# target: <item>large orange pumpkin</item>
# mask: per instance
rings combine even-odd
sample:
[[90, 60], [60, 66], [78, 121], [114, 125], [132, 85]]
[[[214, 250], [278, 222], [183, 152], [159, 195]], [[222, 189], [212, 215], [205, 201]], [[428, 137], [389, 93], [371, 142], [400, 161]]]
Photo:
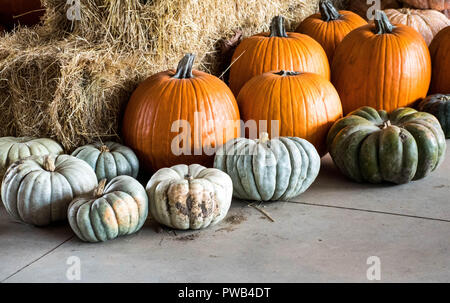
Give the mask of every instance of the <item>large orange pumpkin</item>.
[[330, 0], [321, 0], [319, 4], [320, 13], [315, 14], [305, 19], [299, 26], [296, 31], [310, 36], [320, 43], [324, 49], [328, 57], [330, 63], [331, 65], [335, 50], [337, 46], [349, 32], [359, 27], [368, 24], [365, 20], [353, 12], [343, 10], [338, 12]]
[[284, 17], [278, 16], [273, 18], [271, 25], [271, 29], [269, 33], [263, 33], [252, 36], [243, 40], [237, 48], [233, 56], [229, 82], [231, 90], [237, 96], [243, 85], [254, 76], [274, 70], [291, 70], [316, 73], [321, 75], [328, 79], [330, 78], [330, 69], [326, 54], [320, 44], [309, 36], [297, 33], [286, 32], [284, 25]]
[[40, 0], [0, 0], [0, 19], [2, 23], [5, 27], [12, 28], [15, 24], [28, 25], [34, 25], [40, 21], [40, 17], [44, 14], [44, 10], [42, 8]]
[[[337, 119], [342, 118], [342, 108], [338, 93], [330, 82], [322, 76], [315, 74], [284, 71], [278, 72], [268, 72], [253, 78], [245, 84], [238, 97], [238, 101], [242, 118], [246, 122], [253, 119], [256, 123], [257, 131], [252, 134], [248, 131], [247, 136], [254, 138], [261, 132], [273, 132], [276, 126], [272, 126], [272, 121], [279, 121], [279, 134], [275, 133], [274, 135], [299, 137], [307, 140], [313, 144], [321, 156], [326, 153], [325, 141], [329, 129]], [[266, 125], [267, 129], [262, 129]]]
[[[237, 103], [230, 89], [218, 78], [204, 72], [192, 70], [194, 55], [188, 54], [180, 62], [176, 71], [172, 70], [161, 72], [150, 77], [138, 86], [127, 105], [123, 121], [122, 130], [125, 143], [135, 150], [143, 166], [150, 171], [154, 171], [164, 167], [170, 167], [177, 164], [191, 164], [196, 163], [206, 166], [212, 166], [214, 153], [213, 149], [236, 137], [240, 134], [239, 127], [235, 128], [232, 121], [239, 122], [239, 113]], [[206, 151], [204, 147], [211, 147]]]
[[412, 28], [402, 25], [392, 25], [383, 11], [377, 11], [378, 17], [374, 23], [359, 28], [351, 32], [341, 43], [337, 48], [332, 65], [332, 81], [339, 93], [345, 114], [357, 109], [363, 105], [390, 112], [400, 107], [410, 106], [416, 101], [425, 97], [429, 87], [431, 76], [431, 60], [427, 46], [422, 36]]
[[400, 9], [390, 9], [384, 10], [389, 19], [391, 23], [398, 24], [403, 24], [412, 27], [422, 35], [429, 46], [434, 36], [442, 29], [450, 25], [450, 21], [445, 15], [438, 11], [434, 10], [418, 10], [406, 8]]
[[432, 61], [432, 77], [430, 91], [431, 94], [441, 93], [442, 94], [450, 94], [450, 25], [440, 31], [435, 37], [430, 45], [430, 50]]

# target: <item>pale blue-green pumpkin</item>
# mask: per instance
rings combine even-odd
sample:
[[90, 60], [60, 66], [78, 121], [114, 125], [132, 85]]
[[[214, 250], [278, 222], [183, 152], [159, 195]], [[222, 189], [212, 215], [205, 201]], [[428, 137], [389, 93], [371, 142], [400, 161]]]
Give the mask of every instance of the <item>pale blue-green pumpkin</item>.
[[106, 185], [106, 179], [102, 180], [97, 188], [92, 192], [86, 195], [78, 197], [71, 202], [68, 211], [68, 218], [71, 228], [80, 239], [87, 242], [101, 242], [137, 232], [144, 224], [148, 214], [148, 200], [146, 192], [143, 186], [137, 181], [129, 176], [119, 176], [114, 178]]
[[241, 138], [230, 140], [218, 150], [215, 157], [214, 166], [230, 175], [233, 181], [234, 197], [244, 200], [268, 201], [287, 200], [299, 195], [309, 188], [316, 178], [320, 169], [320, 157], [313, 145], [304, 139], [293, 137], [285, 137], [269, 140], [267, 133], [263, 133], [259, 140]]
[[106, 179], [110, 181], [117, 176], [126, 175], [136, 178], [139, 171], [139, 161], [132, 149], [115, 142], [107, 142], [103, 143], [95, 143], [80, 147], [75, 150], [71, 155], [87, 162], [92, 167], [96, 173], [98, 180]]
[[60, 144], [53, 140], [45, 138], [19, 137], [2, 137], [0, 140], [0, 178], [2, 178], [7, 169], [12, 163], [30, 156], [38, 156], [51, 154], [56, 155], [63, 153], [63, 149]]
[[1, 191], [2, 200], [8, 213], [16, 220], [31, 224], [38, 226], [44, 226], [56, 221], [66, 220], [68, 206], [75, 196], [81, 195], [92, 191], [98, 184], [95, 174], [91, 167], [85, 162], [69, 155], [60, 155], [58, 156], [48, 155], [46, 156], [32, 156], [14, 163], [9, 167], [3, 179]]
[[149, 199], [149, 208], [153, 219], [160, 223], [173, 228], [185, 230], [190, 229], [198, 230], [214, 225], [221, 221], [226, 216], [231, 204], [233, 188], [231, 178], [225, 173], [217, 169], [209, 168], [196, 164], [187, 165], [181, 164], [167, 168], [163, 168], [157, 171], [151, 178], [146, 187]]

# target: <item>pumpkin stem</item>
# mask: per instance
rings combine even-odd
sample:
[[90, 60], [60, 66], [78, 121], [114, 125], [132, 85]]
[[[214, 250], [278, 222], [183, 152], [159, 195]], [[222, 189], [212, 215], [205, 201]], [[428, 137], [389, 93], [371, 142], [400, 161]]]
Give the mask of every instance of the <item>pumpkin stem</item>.
[[102, 145], [100, 149], [101, 154], [102, 153], [111, 151], [109, 149], [106, 145]]
[[281, 71], [274, 73], [275, 75], [284, 76], [295, 76], [300, 74], [300, 72], [288, 71], [281, 70]]
[[55, 159], [50, 155], [46, 155], [44, 159], [44, 163], [43, 165], [44, 169], [50, 172], [54, 172], [56, 168], [55, 165]]
[[390, 120], [386, 120], [388, 121], [383, 122], [383, 127], [382, 128], [384, 129], [391, 126], [392, 125]]
[[94, 198], [96, 199], [102, 196], [103, 195], [107, 180], [108, 179], [102, 179], [99, 183], [97, 187], [94, 191]]
[[270, 29], [270, 33], [269, 37], [281, 37], [285, 38], [288, 37], [286, 31], [284, 24], [285, 20], [283, 16], [276, 16], [272, 19]]
[[267, 143], [265, 142], [269, 141], [269, 134], [266, 132], [262, 132], [260, 135], [259, 143]]
[[375, 34], [381, 34], [392, 33], [392, 32], [395, 28], [395, 26], [391, 24], [385, 12], [381, 11], [382, 10], [377, 10], [375, 16]]
[[193, 78], [192, 69], [195, 58], [195, 55], [191, 53], [188, 53], [180, 60], [175, 74], [172, 78], [180, 79], [184, 79]]
[[319, 8], [322, 20], [327, 22], [339, 19], [342, 16], [334, 6], [330, 0], [321, 0], [319, 4]]

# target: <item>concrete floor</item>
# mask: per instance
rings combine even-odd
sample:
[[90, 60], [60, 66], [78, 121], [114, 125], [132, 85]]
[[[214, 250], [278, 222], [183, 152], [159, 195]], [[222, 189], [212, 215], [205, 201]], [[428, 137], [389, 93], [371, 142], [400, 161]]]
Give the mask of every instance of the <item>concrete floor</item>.
[[450, 282], [450, 152], [443, 165], [427, 179], [400, 186], [356, 184], [341, 176], [328, 156], [324, 158], [320, 175], [315, 183], [306, 193], [290, 202], [281, 202], [266, 204], [261, 207], [273, 217], [273, 223], [255, 209], [242, 202], [235, 201], [226, 219], [217, 226], [198, 232], [182, 232], [159, 228], [151, 221], [137, 234], [100, 244], [86, 244], [77, 239], [66, 224], [43, 229], [12, 222], [5, 212], [4, 208], [0, 206], [0, 282], [71, 282], [65, 274], [73, 268], [70, 257], [76, 257], [80, 262], [80, 282], [369, 282], [366, 273], [371, 265], [367, 265], [367, 259], [373, 255], [380, 259], [381, 282]]

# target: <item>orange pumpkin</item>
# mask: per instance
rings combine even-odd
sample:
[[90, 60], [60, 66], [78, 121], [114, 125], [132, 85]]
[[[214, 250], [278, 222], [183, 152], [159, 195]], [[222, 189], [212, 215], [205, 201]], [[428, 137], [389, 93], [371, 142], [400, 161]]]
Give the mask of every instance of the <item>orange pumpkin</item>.
[[351, 32], [341, 43], [337, 48], [332, 65], [332, 81], [339, 93], [345, 114], [364, 106], [368, 106], [390, 112], [397, 108], [410, 106], [416, 101], [425, 97], [429, 87], [431, 76], [431, 60], [427, 46], [422, 36], [412, 28], [402, 25], [392, 25], [383, 11], [377, 11], [378, 17], [374, 23], [359, 28]]
[[237, 96], [243, 85], [254, 76], [274, 70], [291, 70], [316, 73], [321, 75], [328, 79], [330, 78], [330, 69], [326, 54], [321, 45], [309, 36], [297, 33], [286, 32], [284, 25], [284, 17], [278, 16], [273, 18], [271, 25], [271, 29], [269, 33], [263, 33], [252, 36], [243, 40], [237, 48], [233, 56], [229, 82], [231, 90]]
[[40, 0], [0, 0], [0, 19], [5, 27], [12, 28], [15, 24], [26, 25], [32, 25], [36, 24], [40, 21], [40, 17], [44, 14], [44, 10], [42, 8]]
[[[242, 118], [246, 122], [250, 120], [256, 120], [257, 131], [252, 134], [247, 132], [247, 137], [254, 138], [261, 132], [271, 132], [277, 127], [272, 125], [272, 121], [279, 121], [279, 136], [290, 136], [304, 138], [315, 146], [321, 156], [326, 153], [325, 141], [328, 131], [335, 121], [342, 117], [342, 108], [338, 93], [330, 82], [322, 76], [311, 73], [281, 71], [265, 73], [253, 78], [245, 84], [238, 97], [238, 102]], [[260, 121], [267, 121], [260, 125]], [[267, 128], [263, 130], [266, 122]]]
[[429, 46], [433, 38], [439, 31], [447, 26], [450, 26], [450, 21], [445, 15], [438, 11], [434, 10], [418, 10], [406, 8], [401, 9], [390, 9], [384, 10], [389, 19], [391, 23], [398, 24], [403, 24], [412, 27], [422, 35]]
[[[213, 149], [236, 137], [240, 134], [239, 127], [235, 128], [233, 121], [239, 125], [239, 113], [237, 103], [230, 89], [218, 78], [206, 73], [192, 69], [194, 55], [188, 54], [180, 62], [176, 71], [172, 70], [161, 72], [150, 77], [138, 86], [132, 95], [125, 112], [122, 127], [124, 142], [135, 151], [144, 167], [151, 172], [164, 167], [170, 167], [177, 164], [191, 164], [196, 163], [206, 166], [212, 166], [214, 153]], [[206, 151], [204, 147], [211, 147]]]
[[438, 93], [445, 94], [450, 94], [450, 25], [440, 31], [435, 37], [430, 45], [430, 50], [432, 61], [432, 77], [430, 90], [430, 94], [434, 94]]
[[320, 43], [324, 49], [328, 57], [330, 64], [331, 64], [334, 54], [336, 48], [346, 35], [354, 29], [367, 24], [365, 20], [353, 12], [343, 10], [338, 12], [330, 0], [321, 0], [319, 5], [320, 13], [315, 14], [305, 19], [299, 26], [296, 31], [310, 36]]

